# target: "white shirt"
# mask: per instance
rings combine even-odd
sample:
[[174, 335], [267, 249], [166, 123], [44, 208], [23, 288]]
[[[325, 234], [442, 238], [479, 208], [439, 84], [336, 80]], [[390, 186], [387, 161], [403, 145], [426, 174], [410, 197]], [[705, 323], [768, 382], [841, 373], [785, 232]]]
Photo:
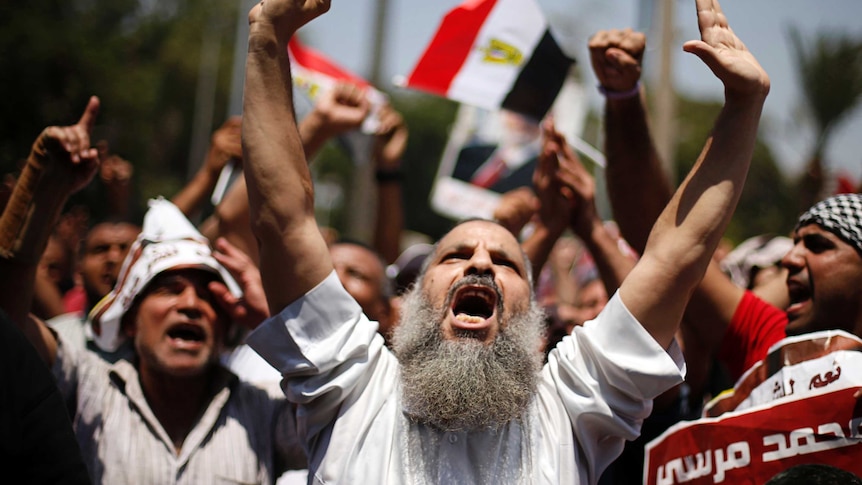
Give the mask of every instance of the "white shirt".
[[179, 452], [147, 403], [135, 366], [122, 359], [111, 365], [90, 351], [63, 345], [61, 340], [53, 371], [62, 395], [73, 412], [72, 423], [93, 484], [161, 484], [190, 485], [224, 483], [272, 483], [283, 469], [305, 464], [297, 445], [293, 411], [284, 398], [274, 399], [264, 390], [240, 381], [226, 369], [219, 368], [213, 382], [215, 394], [186, 437]]
[[577, 329], [557, 346], [541, 372], [537, 393], [523, 420], [513, 421], [498, 431], [446, 433], [410, 422], [402, 411], [399, 387], [399, 363], [376, 332], [376, 324], [368, 320], [332, 272], [321, 284], [260, 326], [246, 341], [285, 376], [282, 386], [289, 400], [297, 404], [297, 428], [307, 453], [313, 483], [377, 483], [382, 484], [435, 483], [595, 483], [606, 466], [621, 453], [624, 440], [637, 437], [643, 419], [651, 412], [652, 398], [681, 381], [685, 371], [681, 353], [675, 342], [667, 352], [646, 332], [615, 294], [598, 318]]

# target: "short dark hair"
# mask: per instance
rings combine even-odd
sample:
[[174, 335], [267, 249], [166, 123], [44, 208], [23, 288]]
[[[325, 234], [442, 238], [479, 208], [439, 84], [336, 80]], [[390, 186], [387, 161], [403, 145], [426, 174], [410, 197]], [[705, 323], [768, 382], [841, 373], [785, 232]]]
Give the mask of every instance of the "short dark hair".
[[375, 256], [379, 262], [382, 270], [381, 286], [380, 287], [382, 300], [388, 301], [394, 294], [394, 283], [386, 271], [388, 264], [380, 253], [370, 245], [362, 241], [346, 237], [342, 237], [331, 243], [330, 247], [340, 245], [352, 245], [366, 250]]
[[79, 239], [77, 246], [77, 252], [76, 256], [79, 261], [86, 255], [86, 246], [90, 236], [95, 228], [105, 225], [113, 226], [120, 225], [127, 225], [136, 228], [140, 232], [142, 228], [141, 223], [132, 221], [130, 218], [116, 217], [108, 217], [88, 224], [88, 228], [85, 234]]
[[790, 468], [773, 476], [765, 485], [862, 485], [862, 479], [852, 473], [833, 466], [822, 464], [802, 464]]

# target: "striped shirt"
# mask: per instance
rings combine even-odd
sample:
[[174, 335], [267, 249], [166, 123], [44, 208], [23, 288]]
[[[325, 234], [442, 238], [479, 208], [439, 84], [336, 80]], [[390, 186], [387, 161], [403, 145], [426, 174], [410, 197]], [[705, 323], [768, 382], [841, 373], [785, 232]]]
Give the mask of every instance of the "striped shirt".
[[305, 467], [305, 459], [296, 442], [295, 418], [292, 409], [283, 398], [273, 398], [264, 390], [240, 381], [235, 375], [220, 367], [215, 378], [215, 395], [185, 439], [179, 452], [146, 402], [135, 366], [123, 359], [111, 365], [92, 353], [61, 344], [53, 371], [73, 417], [73, 425], [86, 463], [94, 483], [117, 484], [161, 484], [272, 483], [284, 469]]

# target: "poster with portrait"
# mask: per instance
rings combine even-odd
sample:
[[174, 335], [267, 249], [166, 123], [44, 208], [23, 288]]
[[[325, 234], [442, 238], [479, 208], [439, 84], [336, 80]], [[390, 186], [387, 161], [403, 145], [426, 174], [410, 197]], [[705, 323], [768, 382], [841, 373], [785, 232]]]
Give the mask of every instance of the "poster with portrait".
[[[541, 122], [516, 112], [503, 109], [489, 110], [462, 104], [459, 109], [440, 163], [431, 195], [431, 206], [440, 214], [455, 219], [477, 217], [490, 218], [502, 194], [522, 186], [530, 186], [541, 148]], [[588, 106], [583, 87], [570, 76], [565, 82], [548, 115], [552, 117], [557, 128], [577, 150], [591, 154], [587, 157], [603, 165], [603, 158], [599, 152], [581, 140]]]

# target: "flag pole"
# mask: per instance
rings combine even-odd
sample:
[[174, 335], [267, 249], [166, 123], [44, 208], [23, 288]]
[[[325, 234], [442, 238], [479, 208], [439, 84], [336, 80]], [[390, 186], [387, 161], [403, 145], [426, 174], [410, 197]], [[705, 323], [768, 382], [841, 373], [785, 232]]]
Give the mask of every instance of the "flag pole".
[[[354, 181], [350, 191], [350, 199], [348, 223], [348, 232], [352, 237], [364, 242], [370, 243], [375, 225], [376, 207], [376, 199], [375, 184], [373, 178], [375, 161], [371, 159], [371, 150], [374, 143], [369, 143], [353, 153]], [[371, 49], [370, 71], [368, 75], [372, 85], [382, 89], [383, 83], [383, 60], [386, 37], [386, 27], [388, 8], [388, 0], [376, 0], [374, 21], [371, 30], [373, 37]]]
[[673, 168], [675, 163], [676, 115], [676, 95], [673, 80], [674, 32], [675, 23], [675, 0], [661, 0], [660, 67], [656, 91], [655, 115], [656, 125], [655, 135], [656, 149], [662, 161], [666, 177], [672, 181]]

